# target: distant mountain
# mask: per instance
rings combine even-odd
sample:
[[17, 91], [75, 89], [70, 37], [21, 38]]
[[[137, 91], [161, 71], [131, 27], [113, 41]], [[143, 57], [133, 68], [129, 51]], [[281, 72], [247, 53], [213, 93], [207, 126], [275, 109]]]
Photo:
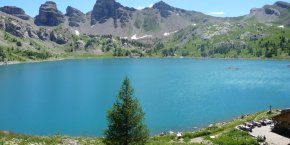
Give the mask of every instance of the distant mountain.
[[124, 6], [114, 0], [97, 0], [95, 4], [90, 12], [84, 13], [75, 8], [68, 6], [65, 14], [58, 10], [56, 2], [48, 1], [40, 6], [38, 15], [34, 18], [27, 15], [23, 9], [13, 6], [5, 6], [0, 8], [0, 49], [1, 55], [5, 54], [0, 60], [17, 61], [45, 59], [52, 57], [78, 55], [91, 55], [95, 54], [100, 55], [104, 54], [115, 56], [159, 56], [170, 57], [174, 56], [234, 58], [242, 57], [245, 58], [290, 58], [290, 3], [279, 1], [272, 5], [266, 5], [262, 8], [255, 8], [251, 9], [250, 13], [245, 16], [225, 18], [209, 16], [200, 12], [185, 10], [171, 6], [162, 1], [155, 4], [151, 7], [140, 10]]
[[279, 1], [272, 5], [266, 5], [262, 8], [255, 8], [251, 9], [250, 14], [245, 18], [253, 18], [259, 22], [264, 23], [274, 23], [283, 25], [288, 26], [290, 26], [290, 4], [286, 2]]
[[[223, 18], [210, 16], [199, 12], [185, 10], [171, 6], [162, 1], [155, 3], [153, 7], [140, 10], [124, 6], [114, 0], [97, 0], [91, 11], [85, 14], [79, 10], [70, 6], [67, 7], [66, 14], [64, 14], [57, 9], [57, 4], [52, 1], [48, 1], [41, 5], [39, 9], [39, 14], [34, 19], [34, 24], [32, 25], [50, 27], [61, 26], [68, 29], [73, 33], [77, 30], [80, 34], [95, 35], [112, 35], [130, 39], [147, 39], [164, 38], [182, 29], [192, 25], [218, 24], [227, 21], [235, 21], [239, 18]], [[290, 25], [290, 18], [289, 3], [280, 1], [272, 5], [267, 5], [262, 8], [255, 8], [250, 11], [250, 14], [242, 17], [241, 21], [250, 20], [260, 23], [273, 23], [288, 26]], [[7, 6], [0, 8], [0, 11], [22, 19], [24, 23], [30, 23], [30, 19], [21, 8]]]

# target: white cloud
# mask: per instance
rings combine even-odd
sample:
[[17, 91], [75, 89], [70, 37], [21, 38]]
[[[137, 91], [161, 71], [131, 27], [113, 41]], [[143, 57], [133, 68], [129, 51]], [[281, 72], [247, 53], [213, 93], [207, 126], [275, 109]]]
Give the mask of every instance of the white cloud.
[[149, 7], [150, 8], [152, 8], [154, 4], [150, 4]]
[[220, 12], [213, 12], [207, 13], [210, 15], [224, 15], [226, 13], [222, 11], [218, 11]]

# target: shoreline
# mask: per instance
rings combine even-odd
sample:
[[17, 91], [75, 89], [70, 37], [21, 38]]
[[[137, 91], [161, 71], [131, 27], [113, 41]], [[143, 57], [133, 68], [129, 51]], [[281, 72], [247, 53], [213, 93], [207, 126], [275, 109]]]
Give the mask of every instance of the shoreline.
[[[152, 133], [146, 142], [146, 145], [157, 145], [162, 144], [167, 145], [176, 144], [187, 145], [189, 144], [202, 145], [204, 141], [208, 144], [213, 144], [220, 143], [219, 141], [223, 141], [221, 143], [234, 142], [238, 140], [236, 139], [243, 140], [243, 144], [256, 144], [258, 143], [257, 139], [247, 132], [237, 129], [237, 126], [246, 123], [246, 122], [257, 121], [265, 119], [270, 119], [274, 116], [278, 115], [281, 111], [277, 110], [273, 110], [272, 114], [268, 114], [267, 111], [256, 112], [252, 114], [246, 115], [242, 117], [233, 118], [225, 122], [211, 124], [207, 127], [201, 128], [197, 130], [193, 131], [174, 131], [176, 132], [169, 131], [163, 132], [153, 135]], [[7, 131], [0, 131], [0, 143], [9, 144], [34, 144], [41, 145], [48, 144], [71, 145], [69, 144], [80, 145], [86, 144], [95, 145], [105, 145], [103, 141], [105, 135], [99, 136], [88, 136], [74, 136], [62, 134], [38, 135], [24, 134]], [[226, 140], [221, 139], [226, 136]], [[230, 139], [229, 135], [230, 133]]]
[[39, 63], [46, 62], [62, 61], [67, 60], [74, 60], [85, 59], [83, 60], [90, 59], [187, 59], [206, 60], [252, 60], [271, 61], [290, 61], [290, 57], [289, 59], [285, 58], [273, 59], [257, 58], [219, 58], [201, 57], [140, 57], [136, 58], [124, 57], [106, 57], [102, 55], [98, 56], [92, 57], [74, 57], [72, 56], [60, 58], [50, 58], [45, 60], [21, 61], [14, 61], [0, 62], [0, 66], [12, 65], [19, 64]]
[[[189, 127], [193, 129], [189, 130], [185, 129], [175, 130], [169, 130], [149, 135], [152, 137], [159, 136], [164, 132], [184, 133], [190, 133], [188, 132], [194, 133], [192, 132], [197, 132], [208, 129], [209, 128], [217, 126], [223, 126], [231, 123], [237, 120], [239, 120], [244, 116], [245, 118], [253, 116], [256, 118], [260, 115], [264, 113], [266, 113], [269, 111], [258, 111], [260, 112], [255, 112], [248, 114], [242, 115], [235, 117], [222, 120], [218, 122], [213, 122], [206, 125], [201, 126], [196, 128], [194, 127]], [[104, 136], [86, 135], [82, 135], [84, 136], [79, 135], [75, 136], [73, 135], [61, 134], [57, 133], [59, 134], [41, 135], [25, 133], [21, 133], [13, 132], [6, 130], [0, 130], [0, 133], [14, 134], [30, 136], [35, 137], [47, 137], [58, 136], [74, 138], [101, 138]], [[275, 109], [273, 114], [276, 114], [282, 112], [278, 109]]]

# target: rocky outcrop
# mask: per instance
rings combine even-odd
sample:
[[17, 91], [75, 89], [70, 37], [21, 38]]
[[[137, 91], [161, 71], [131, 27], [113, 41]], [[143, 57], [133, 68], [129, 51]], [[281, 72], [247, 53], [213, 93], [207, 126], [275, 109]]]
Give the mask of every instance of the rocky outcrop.
[[40, 28], [40, 29], [37, 33], [37, 34], [39, 38], [40, 39], [44, 41], [46, 40], [50, 40], [50, 33], [44, 28]]
[[32, 38], [37, 38], [38, 39], [39, 38], [37, 34], [37, 31], [32, 28], [31, 26], [27, 26], [26, 29], [29, 37]]
[[8, 14], [15, 16], [24, 20], [28, 20], [31, 18], [27, 15], [26, 15], [24, 10], [20, 8], [13, 6], [3, 6], [5, 7], [1, 7], [0, 10], [1, 11]]
[[85, 14], [81, 12], [81, 11], [70, 6], [68, 6], [66, 10], [66, 14], [65, 14], [68, 18], [69, 22], [69, 26], [73, 27], [77, 27], [80, 26], [79, 23], [84, 22], [85, 22]]
[[58, 34], [54, 31], [53, 30], [50, 34], [50, 41], [52, 41], [58, 44], [66, 44], [67, 43], [67, 39], [60, 34]]
[[113, 18], [115, 27], [117, 27], [117, 22], [119, 19], [121, 23], [124, 24], [129, 21], [130, 17], [132, 16], [132, 12], [137, 10], [133, 9], [135, 8], [130, 8], [122, 6], [122, 5], [114, 0], [97, 0], [96, 4], [95, 5], [91, 14], [91, 25], [93, 25], [97, 23], [103, 23], [107, 21], [108, 19]]
[[290, 9], [290, 4], [286, 2], [280, 1], [279, 1], [275, 3], [276, 6], [287, 9]]
[[280, 12], [277, 10], [273, 8], [266, 8], [265, 11], [265, 13], [269, 15], [273, 15], [280, 16]]
[[64, 16], [57, 8], [56, 2], [48, 1], [44, 4], [42, 4], [39, 10], [39, 16], [38, 14], [35, 18], [35, 24], [39, 26], [57, 26], [62, 23], [64, 22]]
[[23, 28], [20, 24], [15, 21], [11, 21], [7, 23], [5, 23], [5, 31], [10, 33], [15, 36], [23, 38], [27, 38], [28, 36], [28, 34], [24, 26]]
[[4, 19], [0, 19], [0, 28], [1, 30], [5, 30], [6, 29], [5, 20]]

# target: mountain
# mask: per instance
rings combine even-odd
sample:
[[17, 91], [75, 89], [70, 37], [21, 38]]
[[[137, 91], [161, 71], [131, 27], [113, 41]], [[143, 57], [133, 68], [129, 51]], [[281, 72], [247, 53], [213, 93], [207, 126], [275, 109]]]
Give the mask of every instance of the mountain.
[[[140, 10], [124, 6], [114, 0], [97, 0], [92, 10], [86, 14], [77, 9], [70, 6], [67, 7], [66, 14], [64, 14], [57, 9], [57, 4], [52, 1], [48, 1], [41, 5], [39, 9], [39, 14], [34, 19], [34, 24], [38, 26], [54, 27], [61, 25], [65, 28], [69, 29], [72, 33], [76, 30], [81, 34], [92, 35], [112, 35], [135, 40], [143, 39], [146, 40], [153, 40], [156, 38], [165, 38], [182, 29], [192, 25], [196, 25], [217, 24], [222, 23], [225, 21], [234, 21], [238, 18], [223, 18], [210, 16], [199, 12], [185, 10], [171, 6], [163, 1], [155, 3], [151, 8], [147, 8]], [[267, 5], [262, 8], [255, 8], [251, 10], [249, 14], [242, 17], [241, 21], [252, 20], [261, 23], [273, 23], [287, 26], [290, 25], [290, 20], [289, 3], [279, 1], [272, 5]], [[29, 21], [30, 17], [26, 15], [24, 11], [20, 8], [14, 7], [2, 7], [0, 10], [4, 12]]]
[[3, 6], [5, 7], [1, 7], [0, 10], [1, 11], [5, 13], [10, 14], [17, 17], [22, 19], [25, 20], [29, 20], [30, 18], [26, 13], [25, 15], [25, 11], [23, 9], [13, 6]]
[[97, 0], [95, 4], [90, 12], [84, 13], [75, 8], [68, 6], [65, 14], [58, 10], [56, 2], [48, 1], [40, 6], [38, 14], [34, 19], [27, 15], [23, 9], [12, 6], [5, 6], [0, 9], [0, 46], [11, 49], [35, 51], [42, 54], [47, 52], [61, 54], [66, 53], [77, 52], [98, 54], [109, 53], [119, 56], [138, 54], [139, 55], [153, 55], [173, 56], [177, 55], [203, 57], [265, 57], [269, 58], [276, 57], [288, 57], [290, 54], [289, 25], [290, 27], [290, 3], [279, 1], [272, 5], [266, 5], [261, 8], [252, 8], [249, 14], [239, 17], [225, 18], [209, 16], [200, 12], [185, 10], [171, 6], [162, 1], [158, 2], [151, 7], [140, 10], [124, 6], [114, 0]]
[[266, 5], [262, 8], [255, 8], [251, 9], [250, 14], [245, 18], [253, 18], [259, 22], [262, 23], [271, 23], [282, 24], [286, 26], [290, 26], [290, 4], [286, 2], [279, 1], [272, 5]]
[[68, 18], [69, 25], [68, 23], [68, 25], [72, 27], [78, 27], [81, 25], [79, 24], [85, 22], [86, 18], [86, 15], [79, 10], [70, 6], [68, 6], [66, 10], [66, 12], [65, 16], [69, 17]]
[[51, 1], [48, 1], [44, 3], [46, 4], [42, 4], [39, 10], [39, 16], [38, 14], [35, 18], [35, 24], [39, 26], [57, 26], [62, 23], [64, 22], [64, 17], [62, 13], [57, 8], [57, 6], [55, 2]]

